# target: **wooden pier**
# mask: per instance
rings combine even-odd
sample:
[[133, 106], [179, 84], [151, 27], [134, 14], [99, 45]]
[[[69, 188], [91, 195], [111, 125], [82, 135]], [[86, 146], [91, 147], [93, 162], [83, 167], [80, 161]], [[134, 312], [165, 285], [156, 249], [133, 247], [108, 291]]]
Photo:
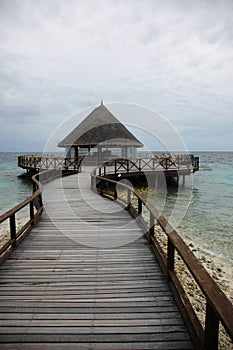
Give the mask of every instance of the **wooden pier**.
[[[98, 201], [98, 196], [91, 191], [89, 185], [85, 190], [85, 194], [93, 204], [91, 209], [80, 192], [77, 176], [71, 176], [62, 180], [66, 196], [70, 206], [70, 211], [62, 205], [59, 178], [46, 186], [45, 207], [52, 205], [54, 211], [49, 210], [51, 218], [45, 213], [35, 229], [33, 229], [30, 235], [1, 267], [1, 285], [0, 292], [1, 296], [0, 333], [1, 348], [14, 349], [53, 349], [57, 348], [68, 349], [153, 349], [157, 348], [176, 349], [193, 349], [192, 342], [159, 266], [144, 238], [140, 229], [135, 222], [130, 224], [130, 228], [124, 229], [130, 219], [129, 214], [119, 206], [117, 212], [114, 207], [118, 205], [105, 199], [102, 203]], [[112, 206], [113, 214], [104, 214], [105, 206]], [[87, 179], [87, 174], [82, 172], [83, 182]], [[64, 227], [62, 234], [57, 227]]]
[[[124, 158], [107, 160], [100, 165], [100, 171], [104, 171], [99, 175], [105, 175], [112, 179], [116, 179], [120, 176], [123, 178], [134, 178], [153, 177], [157, 183], [157, 177], [163, 176], [168, 182], [178, 185], [180, 177], [184, 186], [185, 182], [185, 177], [199, 170], [199, 158], [189, 154], [168, 155], [156, 154], [152, 157], [148, 158], [122, 159]], [[18, 157], [18, 166], [27, 170], [29, 176], [44, 170], [56, 170], [64, 175], [75, 173], [79, 172], [82, 164], [94, 167], [97, 165], [98, 161], [89, 155], [76, 158], [69, 158], [60, 156], [36, 155], [24, 155]]]
[[[109, 196], [103, 187], [99, 190], [95, 185], [101, 181], [116, 182], [99, 174], [95, 169], [89, 177], [90, 169], [84, 169], [81, 173], [67, 177], [55, 179], [45, 185], [42, 202], [40, 197], [41, 187], [35, 176], [36, 184], [34, 195], [23, 203], [0, 217], [0, 223], [9, 220], [10, 228], [10, 240], [0, 251], [2, 263], [0, 270], [0, 293], [1, 297], [0, 320], [0, 337], [1, 349], [185, 349], [195, 349], [216, 350], [218, 346], [218, 325], [220, 320], [231, 338], [233, 335], [232, 323], [233, 319], [232, 305], [178, 235], [150, 204], [126, 185], [121, 184], [125, 194], [121, 199], [119, 193], [114, 192], [112, 201], [100, 197], [96, 192]], [[202, 327], [181, 285], [175, 269], [175, 252], [183, 260], [202, 290], [206, 299], [206, 326]], [[29, 207], [30, 219], [17, 233], [16, 220], [17, 213], [25, 206]], [[163, 252], [156, 238], [155, 223], [159, 224], [164, 231], [168, 241], [167, 252]], [[40, 175], [40, 182], [47, 182], [50, 177], [54, 179], [57, 173], [51, 170]], [[142, 214], [147, 207], [149, 215], [149, 226]], [[30, 235], [18, 246], [20, 242], [30, 231]], [[132, 200], [132, 195], [136, 196], [136, 206]], [[38, 222], [44, 203], [44, 213]]]

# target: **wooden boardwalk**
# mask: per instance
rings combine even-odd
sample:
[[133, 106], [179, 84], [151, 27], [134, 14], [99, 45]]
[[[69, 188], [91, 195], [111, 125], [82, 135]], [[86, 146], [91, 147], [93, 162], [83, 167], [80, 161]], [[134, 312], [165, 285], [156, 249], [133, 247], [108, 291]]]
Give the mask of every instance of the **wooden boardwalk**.
[[13, 253], [0, 267], [0, 342], [1, 349], [164, 349], [194, 349], [193, 345], [162, 272], [149, 246], [140, 229], [127, 212], [114, 202], [101, 198], [90, 190], [88, 173], [83, 173], [56, 180], [47, 185], [43, 197], [46, 209], [38, 225]]

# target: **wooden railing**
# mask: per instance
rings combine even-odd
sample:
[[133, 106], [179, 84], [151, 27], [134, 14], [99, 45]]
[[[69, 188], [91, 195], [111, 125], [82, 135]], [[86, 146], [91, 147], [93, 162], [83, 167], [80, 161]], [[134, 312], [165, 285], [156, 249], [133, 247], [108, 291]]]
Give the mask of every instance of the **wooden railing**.
[[138, 158], [134, 160], [130, 159], [114, 159], [103, 164], [99, 169], [99, 175], [111, 174], [111, 173], [115, 175], [125, 173], [147, 172], [164, 171], [179, 171], [194, 172], [199, 170], [199, 158], [192, 155], [187, 154], [183, 155], [155, 155], [151, 158]]
[[[218, 286], [182, 239], [176, 231], [172, 228], [168, 222], [151, 203], [139, 193], [129, 186], [123, 183], [112, 180], [95, 174], [103, 172], [98, 167], [91, 172], [91, 182], [92, 190], [102, 195], [118, 201], [126, 208], [137, 221], [142, 228], [146, 235], [165, 275], [179, 307], [197, 349], [206, 350], [218, 350], [219, 322], [221, 322], [232, 341], [233, 339], [233, 306], [226, 296]], [[176, 270], [176, 266], [178, 259], [174, 256], [179, 256], [183, 263], [190, 272], [192, 277], [196, 282], [203, 293], [206, 303], [205, 322], [203, 327], [192, 304], [185, 290], [182, 285], [182, 281]], [[158, 237], [158, 232], [155, 226], [159, 226], [165, 235], [166, 239], [166, 252], [162, 247]], [[108, 189], [112, 186], [112, 190]]]
[[26, 169], [34, 169], [37, 171], [39, 170], [52, 169], [70, 171], [79, 171], [83, 157], [79, 157], [78, 159], [72, 158], [68, 158], [52, 156], [40, 155], [22, 155], [18, 157], [18, 166], [23, 168]]
[[[127, 172], [163, 171], [180, 170], [195, 171], [199, 170], [199, 158], [189, 154], [175, 155], [167, 154], [169, 155], [155, 155], [151, 158], [138, 158], [134, 160], [130, 159], [114, 159], [103, 164], [102, 168], [105, 172], [107, 167], [109, 174], [111, 168], [111, 172], [117, 174]], [[78, 159], [72, 158], [66, 158], [53, 156], [39, 155], [22, 155], [18, 157], [18, 166], [27, 169], [49, 169], [66, 170], [79, 171], [82, 161], [85, 157], [79, 157]]]
[[[0, 225], [8, 223], [6, 231], [9, 232], [8, 239], [4, 245], [0, 249], [0, 264], [5, 260], [31, 230], [35, 226], [41, 215], [43, 210], [42, 193], [42, 184], [47, 182], [61, 175], [55, 170], [48, 170], [37, 174], [32, 177], [33, 183], [33, 194], [28, 198], [7, 212], [0, 216]], [[27, 215], [26, 224], [25, 222], [21, 228], [17, 223], [17, 219], [22, 220], [22, 219], [17, 218], [17, 214], [22, 213], [23, 210], [28, 208], [29, 215]]]

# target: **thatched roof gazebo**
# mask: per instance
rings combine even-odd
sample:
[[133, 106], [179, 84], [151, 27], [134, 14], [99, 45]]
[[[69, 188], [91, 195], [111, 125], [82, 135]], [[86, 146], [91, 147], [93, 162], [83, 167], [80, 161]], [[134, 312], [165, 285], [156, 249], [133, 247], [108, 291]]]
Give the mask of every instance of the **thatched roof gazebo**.
[[68, 135], [58, 144], [58, 147], [62, 147], [66, 148], [67, 156], [77, 158], [84, 154], [89, 156], [93, 159], [96, 158], [98, 165], [103, 161], [105, 161], [115, 157], [130, 158], [135, 156], [137, 148], [144, 146], [104, 105], [101, 100], [101, 104], [96, 108]]

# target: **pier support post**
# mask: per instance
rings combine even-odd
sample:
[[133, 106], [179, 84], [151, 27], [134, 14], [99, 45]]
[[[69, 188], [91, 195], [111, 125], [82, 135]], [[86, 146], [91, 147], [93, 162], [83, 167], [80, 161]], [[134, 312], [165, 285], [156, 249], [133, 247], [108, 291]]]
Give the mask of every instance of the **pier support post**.
[[183, 174], [182, 186], [184, 189], [185, 185], [185, 175]]

